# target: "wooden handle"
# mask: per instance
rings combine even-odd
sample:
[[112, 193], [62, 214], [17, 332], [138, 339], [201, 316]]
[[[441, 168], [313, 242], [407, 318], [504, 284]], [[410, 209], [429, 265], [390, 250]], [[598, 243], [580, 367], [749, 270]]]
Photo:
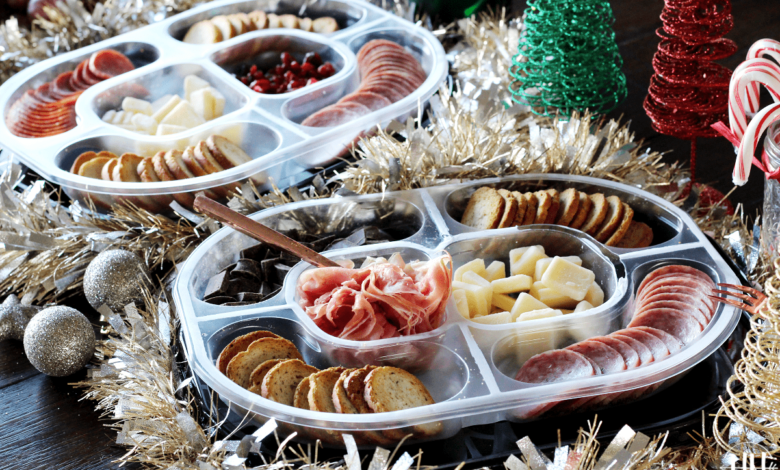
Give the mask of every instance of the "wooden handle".
[[304, 260], [317, 267], [340, 267], [340, 265], [305, 246], [276, 231], [261, 224], [237, 212], [202, 195], [198, 195], [195, 200], [194, 207], [203, 213], [244, 234]]

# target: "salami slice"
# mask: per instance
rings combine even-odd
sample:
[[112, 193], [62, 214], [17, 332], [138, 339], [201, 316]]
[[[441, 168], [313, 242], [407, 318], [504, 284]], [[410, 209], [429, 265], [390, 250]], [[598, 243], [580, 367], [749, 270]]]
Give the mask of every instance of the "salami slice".
[[352, 101], [347, 101], [341, 100], [332, 107], [339, 109], [344, 109], [354, 113], [355, 116], [353, 118], [362, 116], [368, 114], [370, 114], [372, 110], [366, 106], [358, 102]]
[[664, 331], [654, 328], [650, 327], [638, 326], [637, 329], [644, 331], [657, 337], [663, 341], [667, 346], [671, 354], [680, 350], [684, 345], [680, 340]]
[[333, 106], [328, 106], [306, 118], [300, 125], [311, 127], [334, 127], [350, 120], [357, 116], [357, 115], [348, 109], [340, 108], [336, 108]]
[[367, 107], [369, 110], [374, 111], [383, 108], [392, 104], [390, 100], [384, 96], [379, 94], [367, 91], [358, 90], [358, 91], [347, 96], [341, 99], [340, 102], [346, 103], [347, 102], [356, 102]]
[[94, 54], [90, 57], [87, 69], [90, 74], [95, 76], [102, 81], [130, 71], [135, 69], [132, 63], [124, 54], [110, 49], [105, 49]]
[[80, 70], [88, 64], [86, 60], [79, 64], [73, 72], [70, 79], [70, 84], [72, 89], [77, 90], [86, 90], [90, 85], [86, 84], [80, 76]]
[[104, 79], [97, 75], [93, 73], [88, 63], [81, 71], [83, 79], [87, 83], [91, 86], [99, 83], [103, 81]]
[[57, 99], [61, 99], [66, 97], [76, 92], [71, 86], [70, 80], [73, 74], [72, 70], [61, 74], [52, 82], [52, 87], [53, 89], [52, 94], [57, 96]]
[[45, 103], [57, 102], [58, 98], [52, 95], [52, 87], [50, 83], [44, 83], [37, 88], [32, 95], [36, 99]]
[[637, 307], [637, 313], [644, 308], [644, 306], [657, 302], [663, 302], [668, 301], [685, 303], [687, 305], [696, 307], [705, 317], [708, 323], [711, 320], [713, 312], [706, 306], [699, 296], [686, 294], [677, 292], [658, 292], [644, 299], [643, 298], [643, 303]]
[[620, 330], [609, 335], [611, 337], [613, 337], [623, 341], [631, 347], [638, 353], [640, 360], [640, 366], [646, 365], [655, 361], [655, 357], [652, 350], [642, 342], [636, 339], [634, 336], [624, 334], [629, 330], [623, 329], [625, 330]]
[[701, 290], [687, 286], [675, 284], [668, 285], [665, 285], [654, 287], [652, 291], [637, 299], [637, 305], [641, 305], [646, 302], [646, 300], [660, 293], [680, 293], [692, 296], [698, 299], [706, 308], [712, 312], [715, 311], [714, 301], [706, 297], [707, 294]]
[[629, 336], [633, 337], [647, 346], [652, 351], [655, 361], [657, 361], [664, 357], [668, 356], [670, 353], [668, 348], [665, 343], [656, 337], [646, 332], [629, 327], [623, 330], [623, 334]]
[[567, 347], [566, 349], [577, 352], [588, 358], [592, 359], [596, 363], [600, 370], [601, 374], [606, 374], [621, 371], [627, 368], [625, 361], [620, 353], [611, 347], [599, 341], [586, 340]]
[[[564, 349], [544, 352], [534, 356], [525, 362], [516, 376], [516, 380], [527, 383], [552, 383], [596, 375], [597, 371], [589, 360], [585, 356], [573, 351]], [[544, 403], [525, 413], [522, 417], [529, 418], [540, 416], [560, 402], [554, 401]]]
[[364, 86], [362, 84], [358, 91], [378, 94], [385, 97], [392, 103], [404, 98], [406, 95], [400, 91], [392, 87], [388, 87], [379, 85], [368, 85]]
[[700, 325], [705, 326], [709, 323], [709, 319], [704, 315], [698, 307], [698, 303], [694, 304], [688, 304], [677, 301], [655, 301], [651, 302], [646, 302], [642, 304], [641, 308], [638, 308], [635, 314], [636, 318], [646, 311], [658, 308], [666, 308], [676, 310], [682, 313], [692, 316]]
[[397, 49], [404, 50], [404, 48], [398, 44], [394, 42], [388, 40], [380, 39], [376, 39], [368, 42], [362, 46], [357, 55], [357, 60], [360, 64], [363, 60], [373, 49], [380, 48], [385, 49], [383, 48]]
[[715, 285], [711, 278], [705, 273], [697, 269], [683, 265], [669, 265], [657, 269], [653, 271], [645, 277], [639, 287], [638, 292], [641, 292], [644, 286], [660, 276], [671, 273], [685, 273], [697, 277], [714, 288]]
[[677, 285], [689, 287], [704, 292], [709, 292], [712, 288], [703, 281], [702, 280], [689, 275], [669, 275], [660, 277], [647, 284], [642, 292], [637, 297], [642, 297], [658, 288], [662, 286]]
[[[684, 344], [688, 344], [694, 340], [703, 330], [702, 326], [692, 317], [676, 310], [666, 309], [655, 309], [644, 312], [642, 315], [634, 318], [629, 326], [628, 331], [637, 331], [652, 336], [640, 330], [633, 328], [639, 326], [646, 326], [655, 328], [666, 332], [680, 340]], [[659, 341], [657, 337], [652, 337]]]
[[639, 354], [630, 346], [625, 342], [615, 337], [603, 336], [591, 338], [591, 341], [597, 341], [605, 344], [618, 352], [622, 357], [626, 365], [626, 369], [632, 369], [638, 367], [640, 364]]

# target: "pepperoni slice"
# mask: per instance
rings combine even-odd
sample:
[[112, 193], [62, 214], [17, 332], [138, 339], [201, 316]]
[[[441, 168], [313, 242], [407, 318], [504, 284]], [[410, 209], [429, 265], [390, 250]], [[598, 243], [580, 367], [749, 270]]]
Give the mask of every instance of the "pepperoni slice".
[[368, 42], [362, 46], [357, 55], [357, 60], [360, 64], [368, 54], [373, 50], [377, 48], [384, 49], [388, 48], [393, 49], [405, 50], [403, 47], [396, 43], [388, 40], [380, 39], [376, 39]]
[[[638, 326], [649, 326], [666, 332], [680, 340], [684, 344], [688, 344], [694, 340], [703, 330], [702, 326], [692, 317], [676, 310], [668, 309], [656, 309], [648, 311], [633, 319], [629, 326], [629, 331], [641, 331], [631, 328]], [[641, 332], [645, 334], [649, 333]]]
[[61, 74], [52, 82], [53, 94], [57, 94], [57, 99], [61, 99], [66, 97], [76, 92], [78, 90], [72, 89], [70, 81], [73, 74], [72, 70]]
[[615, 337], [603, 336], [598, 336], [600, 337], [591, 338], [590, 341], [597, 341], [603, 343], [618, 352], [622, 357], [625, 363], [627, 369], [632, 369], [638, 367], [640, 364], [639, 353], [625, 342]]
[[331, 127], [339, 125], [356, 117], [356, 113], [344, 108], [337, 108], [334, 106], [328, 106], [306, 118], [300, 125], [311, 127]]
[[660, 276], [671, 273], [685, 273], [696, 277], [714, 287], [714, 283], [710, 277], [705, 273], [697, 269], [684, 265], [669, 265], [657, 269], [653, 271], [645, 277], [642, 283], [641, 283], [637, 292], [641, 292], [644, 286]]
[[655, 361], [655, 358], [651, 349], [642, 342], [630, 335], [624, 334], [629, 330], [620, 330], [609, 335], [610, 336], [618, 339], [624, 342], [637, 352], [640, 359], [640, 366], [646, 365]]
[[358, 102], [352, 101], [340, 101], [334, 105], [335, 108], [347, 110], [355, 114], [355, 117], [359, 117], [371, 113], [372, 110], [366, 106]]
[[624, 329], [622, 334], [633, 337], [647, 346], [652, 351], [655, 362], [670, 354], [669, 350], [665, 343], [656, 337], [640, 330], [634, 329], [629, 327], [629, 328]]
[[59, 98], [52, 96], [52, 88], [50, 83], [44, 83], [37, 88], [32, 95], [35, 98], [43, 102], [55, 102]]
[[713, 312], [705, 305], [700, 296], [671, 292], [658, 292], [644, 299], [642, 305], [637, 307], [637, 313], [645, 309], [645, 306], [656, 302], [663, 302], [667, 301], [684, 303], [687, 305], [696, 307], [699, 311], [706, 319], [707, 322], [711, 321]]
[[95, 76], [101, 80], [105, 80], [124, 73], [134, 70], [134, 66], [130, 60], [123, 54], [110, 49], [106, 49], [93, 54], [90, 58], [87, 69], [89, 73]]
[[[593, 340], [586, 340], [567, 347], [566, 349], [578, 352], [594, 362], [600, 371], [600, 375], [623, 371], [627, 369], [626, 363], [621, 354], [615, 349], [602, 342]], [[615, 394], [609, 394], [602, 396], [588, 397], [575, 400], [570, 404], [567, 403], [567, 409], [575, 410], [586, 406], [597, 406], [610, 401], [618, 395]]]
[[379, 85], [368, 85], [364, 86], [362, 84], [358, 91], [378, 94], [385, 97], [392, 103], [404, 98], [406, 95], [392, 87], [388, 87]]
[[705, 291], [692, 287], [675, 283], [654, 287], [652, 291], [637, 299], [637, 305], [642, 305], [650, 298], [657, 294], [664, 293], [666, 294], [673, 293], [687, 294], [696, 298], [709, 310], [713, 313], [715, 310], [714, 301], [708, 298]]
[[392, 104], [390, 100], [384, 96], [376, 93], [359, 90], [341, 99], [340, 102], [344, 103], [349, 102], [356, 102], [365, 106], [372, 111], [377, 110]]
[[74, 70], [72, 75], [70, 79], [70, 85], [72, 89], [77, 90], [86, 90], [90, 85], [86, 84], [83, 80], [80, 75], [82, 69], [87, 66], [87, 60], [80, 63]]
[[641, 308], [637, 309], [634, 317], [638, 317], [645, 312], [651, 310], [659, 308], [666, 308], [676, 310], [682, 313], [692, 316], [698, 323], [704, 327], [709, 323], [709, 319], [702, 313], [697, 304], [689, 304], [678, 301], [655, 301], [651, 302], [647, 302], [642, 304]]
[[649, 327], [640, 326], [634, 328], [644, 331], [657, 337], [663, 341], [667, 346], [670, 352], [673, 353], [679, 351], [684, 345], [680, 340], [664, 331], [655, 328]]

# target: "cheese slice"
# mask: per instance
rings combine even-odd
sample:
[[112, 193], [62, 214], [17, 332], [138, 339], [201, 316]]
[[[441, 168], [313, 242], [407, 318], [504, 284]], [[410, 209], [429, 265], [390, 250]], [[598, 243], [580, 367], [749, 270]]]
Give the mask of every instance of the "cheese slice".
[[491, 283], [482, 277], [473, 272], [474, 271], [469, 271], [464, 273], [462, 282], [478, 286], [482, 288], [482, 294], [484, 298], [485, 307], [488, 312], [492, 304], [493, 287]]
[[604, 298], [604, 293], [599, 284], [595, 282], [589, 287], [584, 299], [594, 307], [597, 307], [603, 304]]
[[456, 308], [461, 315], [462, 316], [467, 319], [470, 319], [470, 316], [466, 294], [463, 290], [455, 289], [452, 294], [455, 304]]
[[[544, 258], [537, 261], [535, 268], [534, 277], [534, 281], [540, 281], [542, 276], [554, 258]], [[577, 256], [567, 256], [562, 258], [575, 264], [581, 266], [583, 261]]]
[[521, 314], [525, 312], [548, 308], [548, 306], [526, 293], [521, 293], [518, 297], [511, 311], [513, 318], [513, 322]]
[[472, 271], [484, 278], [487, 278], [487, 275], [483, 259], [477, 258], [463, 265], [455, 270], [454, 276], [454, 280], [461, 281], [464, 273], [470, 271]]
[[189, 75], [184, 78], [184, 100], [190, 100], [191, 94], [195, 91], [204, 88], [210, 87], [210, 83], [203, 79], [195, 75]]
[[510, 311], [513, 309], [516, 299], [513, 298], [505, 294], [495, 293], [494, 291], [492, 298], [492, 304], [494, 308], [498, 308], [502, 311]]
[[161, 105], [159, 109], [151, 116], [160, 123], [178, 104], [182, 102], [181, 98], [177, 95], [172, 95], [165, 104]]
[[509, 253], [510, 265], [516, 263], [529, 248], [530, 247], [521, 247], [512, 250], [511, 249]]
[[497, 261], [493, 261], [486, 269], [486, 278], [488, 281], [492, 281], [506, 277], [506, 268], [504, 262]]
[[532, 320], [555, 317], [564, 315], [560, 310], [555, 310], [551, 308], [542, 309], [525, 312], [519, 315], [515, 321], [518, 322], [528, 321]]
[[546, 286], [569, 298], [579, 301], [583, 300], [590, 287], [594, 283], [595, 275], [593, 272], [560, 257], [555, 257], [542, 276], [541, 281]]
[[122, 104], [122, 109], [127, 112], [131, 112], [138, 113], [149, 116], [153, 115], [153, 109], [151, 103], [147, 101], [131, 97], [124, 97]]
[[452, 286], [453, 290], [460, 289], [465, 292], [469, 312], [472, 318], [479, 316], [487, 315], [489, 311], [486, 304], [485, 299], [486, 295], [485, 288], [476, 285], [458, 281], [453, 281]]
[[140, 132], [144, 132], [153, 135], [156, 133], [157, 128], [158, 124], [155, 119], [148, 115], [141, 114], [137, 114], [133, 116], [131, 121], [133, 126]]
[[157, 113], [163, 106], [167, 104], [174, 95], [168, 94], [166, 94], [151, 103], [153, 114]]
[[537, 299], [548, 307], [558, 309], [560, 308], [571, 309], [575, 308], [577, 301], [547, 286], [542, 282], [535, 282], [529, 292], [533, 297]]
[[532, 278], [529, 276], [521, 274], [491, 281], [494, 293], [508, 294], [506, 293], [517, 293], [530, 290], [532, 286], [533, 282]]
[[156, 135], [158, 136], [175, 134], [187, 130], [185, 127], [176, 125], [166, 124], [158, 124]]
[[583, 300], [583, 301], [579, 302], [573, 312], [575, 313], [577, 312], [586, 311], [594, 308], [594, 306], [587, 301]]
[[105, 122], [110, 123], [112, 123], [114, 118], [117, 113], [115, 110], [110, 110], [105, 113], [101, 119]]
[[529, 247], [515, 263], [511, 263], [510, 267], [511, 275], [523, 274], [529, 276], [533, 276], [534, 274], [535, 268], [537, 261], [546, 257], [544, 248], [539, 245]]
[[505, 312], [496, 313], [483, 316], [475, 318], [472, 318], [472, 321], [483, 324], [500, 324], [511, 323], [511, 313], [503, 311]]
[[188, 101], [182, 101], [171, 110], [160, 123], [163, 124], [168, 124], [181, 126], [189, 129], [205, 123], [205, 121], [192, 107]]

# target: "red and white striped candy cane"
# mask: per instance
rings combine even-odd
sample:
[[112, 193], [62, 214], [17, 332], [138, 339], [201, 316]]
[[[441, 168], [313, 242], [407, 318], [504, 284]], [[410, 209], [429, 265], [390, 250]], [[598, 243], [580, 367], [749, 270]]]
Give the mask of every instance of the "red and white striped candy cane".
[[[753, 44], [749, 50], [746, 59], [748, 60], [770, 56], [780, 63], [780, 42], [772, 39], [761, 39]], [[760, 100], [759, 85], [754, 83], [750, 85], [747, 90], [748, 112], [753, 113], [758, 111], [760, 105], [759, 98]]]
[[[755, 159], [755, 150], [758, 144], [760, 137], [769, 126], [776, 121], [780, 120], [780, 102], [766, 107], [756, 114], [747, 127], [739, 147], [735, 167], [733, 173], [733, 181], [735, 185], [744, 185], [748, 179], [752, 163]], [[767, 168], [770, 172], [777, 169]]]
[[763, 84], [770, 92], [776, 102], [780, 100], [780, 66], [766, 59], [752, 59], [742, 63], [735, 71], [732, 76], [729, 89], [729, 120], [732, 133], [741, 140], [747, 127], [747, 116], [745, 104], [742, 98], [746, 96], [746, 90], [749, 86]]

